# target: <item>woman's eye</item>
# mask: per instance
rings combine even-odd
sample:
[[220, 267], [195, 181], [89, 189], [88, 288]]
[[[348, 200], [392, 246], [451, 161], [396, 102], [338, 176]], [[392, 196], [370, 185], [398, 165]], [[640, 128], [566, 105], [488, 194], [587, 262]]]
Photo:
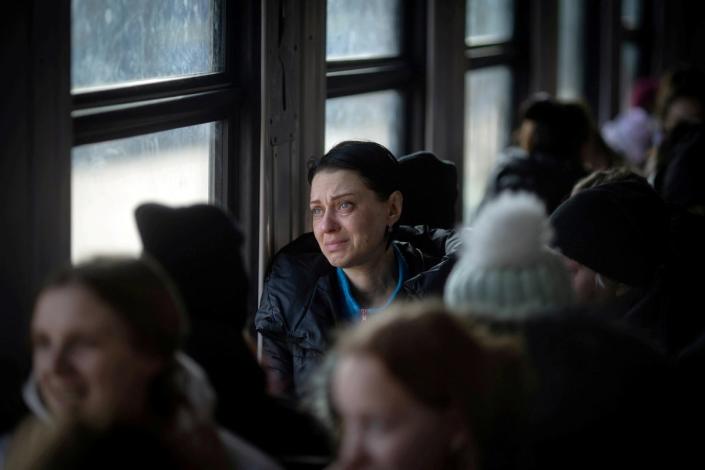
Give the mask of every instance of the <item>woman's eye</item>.
[[34, 351], [37, 351], [45, 349], [49, 347], [49, 339], [45, 336], [41, 335], [37, 335], [32, 338], [32, 347]]
[[339, 204], [339, 209], [342, 210], [351, 210], [353, 206], [352, 202], [344, 201]]
[[318, 217], [322, 215], [323, 213], [323, 209], [320, 207], [314, 207], [312, 208], [311, 209], [311, 213], [313, 217]]

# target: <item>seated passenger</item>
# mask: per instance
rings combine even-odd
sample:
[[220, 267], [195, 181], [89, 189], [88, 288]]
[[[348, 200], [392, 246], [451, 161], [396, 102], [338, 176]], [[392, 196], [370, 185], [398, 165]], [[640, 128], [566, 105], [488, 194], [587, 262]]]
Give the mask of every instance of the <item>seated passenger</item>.
[[191, 330], [183, 349], [203, 367], [218, 397], [215, 410], [215, 418], [219, 424], [285, 463], [293, 458], [329, 455], [327, 440], [311, 418], [266, 393], [265, 374], [258, 364], [253, 350], [246, 342], [244, 332], [247, 316], [248, 280], [241, 255], [242, 235], [235, 221], [219, 207], [202, 204], [176, 208], [151, 203], [138, 206], [135, 217], [145, 251], [162, 265], [173, 281], [188, 311]]
[[549, 214], [564, 200], [568, 197], [573, 186], [578, 180], [586, 175], [582, 160], [593, 135], [593, 127], [589, 119], [589, 115], [576, 104], [562, 104], [540, 93], [522, 105], [521, 116], [521, 125], [517, 132], [517, 139], [520, 148], [509, 148], [500, 158], [486, 188], [486, 193], [483, 203], [504, 191], [527, 191], [536, 194], [544, 203]]
[[330, 386], [334, 407], [340, 420], [341, 440], [336, 469], [374, 468], [395, 469], [440, 469], [517, 468], [527, 399], [527, 371], [517, 344], [510, 338], [492, 343], [469, 330], [459, 321], [446, 313], [440, 304], [396, 304], [391, 314], [376, 318], [343, 336], [334, 351], [337, 361]]
[[284, 248], [274, 259], [266, 280], [255, 320], [257, 329], [263, 336], [264, 367], [269, 369], [277, 392], [300, 397], [305, 378], [328, 348], [330, 330], [340, 325], [364, 320], [381, 312], [397, 298], [408, 297], [418, 298], [430, 294], [440, 294], [453, 261], [451, 255], [456, 241], [451, 231], [424, 227], [396, 227], [403, 208], [403, 197], [400, 191], [399, 163], [387, 149], [375, 142], [342, 142], [310, 166], [308, 177], [311, 186], [310, 203], [315, 241], [309, 235], [305, 235]]
[[559, 254], [548, 248], [552, 232], [542, 203], [537, 197], [529, 193], [514, 193], [506, 192], [484, 205], [471, 227], [465, 233], [467, 239], [464, 245], [463, 254], [455, 265], [445, 286], [444, 299], [447, 305], [461, 315], [489, 320], [504, 321], [522, 320], [532, 315], [551, 309], [560, 309], [574, 304], [574, 295], [569, 274]]
[[671, 224], [672, 215], [665, 203], [643, 178], [631, 172], [616, 171], [604, 173], [597, 173], [576, 187], [576, 193], [556, 210], [550, 219], [556, 233], [554, 245], [564, 256], [573, 278], [573, 284], [579, 303], [594, 306], [595, 312], [619, 317], [669, 350], [678, 350], [694, 339], [699, 330], [683, 326], [704, 323], [688, 312], [693, 310], [682, 305], [678, 298], [685, 293], [679, 287], [679, 276], [688, 275], [671, 270], [673, 259]]
[[100, 429], [117, 424], [142, 427], [157, 431], [164, 443], [185, 468], [279, 468], [273, 462], [253, 447], [216, 427], [211, 417], [214, 397], [203, 371], [191, 360], [178, 352], [187, 334], [187, 321], [178, 298], [161, 273], [150, 261], [125, 258], [106, 259], [100, 258], [62, 271], [42, 290], [38, 298], [31, 324], [31, 341], [33, 353], [33, 372], [24, 392], [25, 398], [36, 419], [29, 421], [17, 431], [9, 450], [8, 463], [17, 462], [36, 436], [57, 428], [49, 425], [76, 421], [87, 426]]
[[655, 143], [655, 136], [657, 128], [657, 124], [653, 114], [658, 83], [656, 79], [642, 78], [635, 82], [631, 96], [630, 107], [616, 116], [613, 120], [606, 122], [602, 127], [602, 135], [606, 143], [613, 149], [621, 154], [629, 165], [639, 171], [643, 169], [650, 151]]

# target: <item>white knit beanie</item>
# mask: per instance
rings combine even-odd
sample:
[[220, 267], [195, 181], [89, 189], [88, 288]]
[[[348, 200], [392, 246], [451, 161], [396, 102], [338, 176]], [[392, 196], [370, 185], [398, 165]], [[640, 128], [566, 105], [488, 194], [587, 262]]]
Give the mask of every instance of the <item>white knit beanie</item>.
[[535, 312], [571, 305], [574, 299], [570, 276], [560, 256], [547, 247], [552, 233], [542, 202], [533, 194], [505, 192], [489, 202], [482, 209], [471, 228], [465, 231], [464, 253], [453, 269], [445, 285], [444, 300], [450, 308], [477, 316], [489, 316], [503, 320], [522, 319]]

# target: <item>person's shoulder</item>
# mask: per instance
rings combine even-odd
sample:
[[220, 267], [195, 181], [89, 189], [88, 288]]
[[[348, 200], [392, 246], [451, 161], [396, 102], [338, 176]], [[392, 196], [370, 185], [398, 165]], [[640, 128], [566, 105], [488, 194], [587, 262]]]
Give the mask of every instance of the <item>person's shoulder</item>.
[[280, 470], [283, 468], [278, 463], [251, 444], [222, 428], [218, 428], [218, 434], [226, 452], [229, 462], [233, 468], [237, 469], [268, 470]]
[[290, 282], [299, 282], [303, 283], [310, 282], [327, 273], [332, 269], [322, 253], [312, 233], [305, 233], [285, 246], [275, 254], [271, 263], [267, 278], [270, 279], [284, 279]]
[[305, 234], [280, 250], [273, 259], [265, 279], [260, 304], [255, 316], [255, 324], [259, 332], [293, 333], [293, 329], [312, 328], [312, 323], [307, 321], [302, 323], [302, 319], [310, 313], [311, 308], [327, 308], [335, 295], [335, 270], [328, 262], [320, 250], [312, 234]]

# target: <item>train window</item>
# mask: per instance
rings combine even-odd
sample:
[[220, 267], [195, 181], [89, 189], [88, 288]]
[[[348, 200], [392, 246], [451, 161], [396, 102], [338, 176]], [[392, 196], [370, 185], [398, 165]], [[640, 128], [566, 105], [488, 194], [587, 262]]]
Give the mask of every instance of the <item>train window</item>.
[[639, 49], [637, 45], [631, 42], [623, 42], [621, 50], [621, 56], [620, 91], [621, 101], [620, 106], [622, 110], [627, 109], [630, 105], [630, 98], [632, 86], [634, 82], [638, 77], [638, 69]]
[[511, 38], [513, 33], [513, 0], [468, 0], [466, 11], [466, 45], [473, 46], [505, 42]]
[[133, 0], [71, 0], [71, 75], [73, 138], [71, 161], [71, 259], [75, 260], [101, 253], [137, 253], [140, 245], [133, 221], [133, 211], [140, 203], [152, 201], [176, 206], [208, 201], [227, 204], [239, 188], [234, 180], [229, 186], [228, 178], [235, 173], [235, 151], [239, 137], [237, 123], [241, 104], [239, 86], [243, 67], [237, 67], [246, 55], [242, 53], [247, 35], [240, 9], [226, 9], [224, 0], [143, 1]]
[[423, 68], [412, 66], [412, 38], [415, 33], [410, 21], [419, 6], [411, 2], [380, 0], [363, 0], [352, 2], [341, 0], [327, 0], [326, 47], [326, 94], [325, 145], [326, 151], [341, 140], [352, 139], [376, 141], [388, 147], [396, 155], [404, 153], [411, 144], [406, 140], [413, 134], [407, 128], [413, 120], [408, 117], [415, 114], [420, 115], [424, 112], [410, 103], [418, 101], [411, 97], [421, 89]]
[[559, 11], [557, 72], [558, 70], [556, 94], [558, 98], [570, 100], [581, 98], [584, 94], [583, 85], [583, 67], [584, 29], [585, 3], [572, 0], [560, 0], [558, 5]]
[[464, 169], [465, 193], [464, 197], [465, 219], [469, 219], [482, 198], [487, 180], [495, 163], [497, 155], [506, 144], [510, 129], [512, 74], [507, 66], [498, 66], [478, 69], [466, 73], [465, 140], [468, 144]]
[[622, 0], [621, 8], [622, 8], [621, 14], [623, 26], [628, 29], [636, 29], [641, 25], [642, 11], [642, 0]]
[[347, 0], [328, 0], [327, 7], [326, 56], [328, 61], [353, 60], [398, 56], [401, 52], [401, 0], [358, 0], [354, 2]]
[[643, 75], [646, 69], [645, 65], [646, 51], [645, 53], [647, 35], [644, 30], [644, 22], [643, 0], [623, 0], [621, 6], [622, 40], [620, 54], [620, 63], [619, 90], [621, 98], [620, 109], [624, 110], [629, 107], [632, 88], [635, 81]]
[[326, 104], [325, 150], [327, 151], [340, 141], [352, 139], [357, 140], [371, 140], [386, 146], [396, 155], [401, 151], [401, 144], [400, 140], [403, 111], [403, 103], [401, 93], [395, 90], [382, 91], [329, 99]]
[[71, 74], [73, 91], [77, 92], [96, 87], [113, 86], [203, 74], [222, 71], [224, 66], [220, 17], [221, 2], [216, 0], [188, 0], [177, 2], [166, 0], [137, 1], [133, 0], [72, 0], [72, 57]]
[[74, 261], [103, 252], [137, 254], [141, 246], [134, 222], [133, 211], [139, 204], [147, 201], [178, 205], [209, 201], [210, 197], [214, 152], [219, 126], [214, 122], [127, 138], [75, 147], [72, 156], [71, 238], [72, 242], [72, 257]]
[[514, 39], [515, 4], [513, 0], [492, 1], [486, 0], [466, 0], [466, 32], [465, 43], [466, 49], [465, 100], [463, 196], [463, 216], [466, 221], [470, 220], [484, 193], [486, 184], [499, 153], [509, 142], [513, 100], [513, 63], [518, 45]]

